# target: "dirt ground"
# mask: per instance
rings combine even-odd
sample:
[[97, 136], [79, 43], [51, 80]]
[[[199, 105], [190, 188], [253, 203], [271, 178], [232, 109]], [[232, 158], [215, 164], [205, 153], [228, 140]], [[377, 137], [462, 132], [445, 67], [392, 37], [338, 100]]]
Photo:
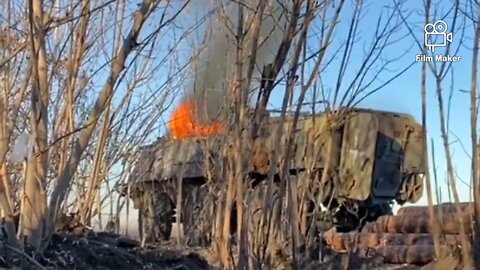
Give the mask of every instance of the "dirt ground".
[[[78, 224], [73, 216], [67, 216], [59, 224], [57, 228], [57, 234], [53, 235], [50, 245], [42, 256], [36, 256], [27, 250], [23, 252], [6, 245], [0, 240], [0, 269], [76, 269], [81, 270], [100, 269], [157, 269], [194, 270], [219, 269], [213, 266], [213, 257], [206, 249], [177, 246], [172, 238], [171, 243], [165, 243], [141, 248], [138, 240], [107, 232], [95, 232], [87, 230]], [[325, 241], [319, 241], [308, 257], [302, 258], [306, 254], [302, 252], [297, 259], [299, 263], [298, 268], [303, 270], [330, 269], [360, 269], [411, 270], [415, 269], [430, 270], [444, 270], [463, 269], [455, 252], [446, 252], [444, 256], [426, 265], [391, 265], [385, 264], [384, 258], [376, 254], [366, 256], [355, 252], [338, 252], [330, 248]], [[286, 249], [273, 259], [275, 265], [272, 269], [279, 270], [292, 270], [292, 257]]]
[[99, 233], [91, 233], [86, 237], [79, 237], [71, 235], [61, 235], [57, 234], [52, 237], [52, 243], [43, 256], [38, 256], [28, 255], [28, 251], [24, 253], [13, 249], [6, 245], [0, 246], [0, 269], [76, 269], [80, 270], [101, 269], [157, 269], [161, 270], [166, 269], [188, 269], [197, 270], [210, 269], [208, 262], [199, 255], [201, 252], [166, 244], [160, 246], [141, 248], [136, 240], [126, 239], [118, 235], [103, 232]]
[[[207, 262], [210, 254], [206, 250], [183, 247], [179, 247], [173, 244], [165, 244], [140, 248], [138, 241], [125, 238], [119, 235], [103, 232], [98, 233], [89, 233], [85, 238], [71, 235], [61, 235], [57, 234], [52, 237], [52, 243], [43, 256], [37, 256], [29, 255], [29, 252], [21, 252], [6, 245], [0, 244], [0, 269], [76, 269], [81, 270], [100, 269], [156, 269], [195, 270], [218, 269]], [[448, 258], [425, 266], [401, 265], [385, 265], [381, 257], [365, 258], [354, 253], [346, 254], [335, 253], [327, 248], [323, 250], [318, 258], [299, 259], [299, 269], [305, 270], [326, 269], [366, 269], [405, 270], [422, 269], [426, 270], [435, 269], [446, 270], [459, 269], [456, 261]], [[274, 269], [292, 269], [288, 259], [280, 263]]]

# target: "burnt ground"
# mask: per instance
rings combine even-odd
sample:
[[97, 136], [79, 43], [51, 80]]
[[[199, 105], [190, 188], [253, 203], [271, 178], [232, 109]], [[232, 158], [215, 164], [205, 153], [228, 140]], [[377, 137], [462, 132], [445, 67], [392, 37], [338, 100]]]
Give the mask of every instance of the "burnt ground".
[[[178, 247], [173, 244], [163, 244], [141, 248], [138, 241], [124, 238], [119, 235], [103, 232], [98, 233], [90, 233], [86, 236], [75, 236], [71, 234], [57, 234], [52, 237], [51, 244], [42, 256], [29, 255], [28, 251], [22, 252], [0, 243], [0, 269], [76, 269], [80, 270], [101, 269], [120, 269], [124, 270], [137, 269], [158, 269], [193, 270], [216, 269], [207, 262], [209, 255], [208, 251], [200, 248], [196, 249], [189, 247]], [[298, 269], [306, 270], [327, 269], [363, 269], [368, 270], [372, 269], [397, 270], [429, 270], [438, 269], [443, 270], [462, 269], [454, 258], [447, 257], [423, 266], [405, 264], [401, 265], [392, 265], [386, 264], [381, 256], [367, 256], [354, 252], [338, 253], [321, 244], [322, 248], [316, 251], [319, 256], [307, 258], [299, 258]], [[291, 263], [291, 256], [286, 255], [274, 258], [275, 264], [272, 269], [292, 269]]]
[[202, 253], [196, 251], [165, 244], [160, 246], [140, 248], [138, 241], [123, 238], [118, 235], [102, 232], [100, 233], [91, 233], [85, 237], [81, 237], [70, 235], [61, 235], [57, 234], [52, 237], [51, 245], [46, 250], [42, 256], [27, 255], [31, 252], [21, 252], [10, 247], [4, 244], [0, 245], [0, 269], [76, 269], [80, 270], [101, 269], [160, 269], [196, 270], [211, 269], [205, 259], [198, 254]]

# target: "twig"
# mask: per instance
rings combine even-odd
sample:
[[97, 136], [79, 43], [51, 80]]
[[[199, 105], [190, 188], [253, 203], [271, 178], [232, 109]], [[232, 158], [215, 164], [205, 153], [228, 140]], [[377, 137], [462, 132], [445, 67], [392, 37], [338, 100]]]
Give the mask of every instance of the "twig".
[[24, 257], [33, 264], [37, 267], [38, 267], [38, 269], [46, 270], [48, 269], [43, 266], [37, 261], [32, 257], [27, 254], [19, 249], [16, 248], [10, 245], [6, 244], [5, 245], [6, 247], [12, 251], [13, 251]]

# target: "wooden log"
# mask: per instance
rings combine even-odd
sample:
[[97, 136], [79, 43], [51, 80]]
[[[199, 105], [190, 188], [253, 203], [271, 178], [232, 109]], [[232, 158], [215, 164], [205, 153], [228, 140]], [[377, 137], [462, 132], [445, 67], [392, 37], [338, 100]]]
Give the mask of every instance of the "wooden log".
[[401, 264], [403, 265], [393, 264], [384, 264], [384, 265], [377, 268], [372, 268], [375, 270], [424, 270], [423, 267], [425, 266], [415, 265], [409, 265]]
[[[399, 216], [383, 216], [378, 218], [376, 222], [368, 224], [363, 228], [363, 232], [373, 232], [396, 233], [433, 233], [430, 224], [430, 218], [427, 216], [405, 216], [401, 215]], [[440, 223], [443, 234], [459, 234], [460, 218], [455, 214], [443, 214], [440, 219]], [[469, 234], [472, 232], [471, 222], [473, 217], [469, 214], [462, 215], [464, 228], [466, 233]]]
[[[352, 232], [350, 233], [335, 233], [325, 234], [324, 238], [329, 246], [334, 250], [338, 252], [346, 252], [353, 251], [360, 249], [376, 248], [382, 246], [399, 245], [403, 246], [414, 245], [434, 245], [433, 234], [408, 234], [386, 233], [367, 233], [363, 232], [359, 233]], [[440, 240], [440, 244], [445, 245], [452, 245], [457, 246], [461, 243], [458, 235], [443, 235]]]
[[425, 265], [431, 262], [435, 257], [434, 245], [409, 245], [407, 246], [395, 245], [393, 246], [385, 246], [379, 247], [375, 249], [376, 253], [380, 255], [384, 258], [384, 263], [395, 264], [406, 264]]
[[372, 233], [381, 232], [381, 228], [380, 230], [378, 222], [367, 222], [363, 227], [361, 231], [363, 233]]
[[[430, 214], [428, 206], [406, 206], [400, 208], [397, 213], [397, 215], [410, 216], [429, 216]], [[435, 213], [448, 214], [457, 214], [456, 205], [453, 203], [443, 203], [433, 206]], [[463, 203], [459, 203], [460, 208], [462, 213], [468, 213], [473, 214], [474, 210], [473, 203], [469, 202], [465, 202]]]

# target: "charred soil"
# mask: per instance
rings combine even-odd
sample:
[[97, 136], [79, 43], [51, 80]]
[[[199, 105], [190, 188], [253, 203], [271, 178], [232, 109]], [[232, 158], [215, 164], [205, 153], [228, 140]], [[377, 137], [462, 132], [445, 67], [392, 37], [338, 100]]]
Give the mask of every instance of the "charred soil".
[[166, 244], [141, 248], [137, 241], [125, 238], [115, 234], [101, 232], [99, 233], [90, 233], [86, 236], [79, 236], [63, 234], [57, 234], [52, 237], [51, 244], [42, 255], [33, 255], [30, 251], [21, 252], [6, 245], [0, 246], [0, 269], [76, 269], [80, 270], [101, 269], [186, 269], [198, 270], [210, 269], [209, 265], [206, 260], [199, 255], [201, 252], [195, 250], [184, 248], [177, 248], [176, 246]]
[[[436, 205], [440, 214], [443, 234], [440, 241], [441, 251], [440, 257], [435, 255], [433, 245], [433, 238], [429, 224], [427, 207], [405, 207], [396, 215], [383, 216], [375, 222], [369, 223], [359, 232], [341, 233], [334, 230], [323, 233], [314, 249], [307, 252], [300, 252], [297, 257], [297, 265], [299, 269], [402, 269], [443, 270], [464, 269], [460, 253], [460, 242], [458, 232], [459, 223], [454, 217], [451, 204]], [[0, 241], [0, 269], [159, 269], [196, 270], [215, 269], [216, 260], [206, 248], [196, 248], [165, 243], [141, 248], [139, 242], [114, 233], [100, 232], [96, 233], [79, 230], [78, 224], [73, 219], [63, 223], [74, 225], [56, 228], [59, 232], [52, 237], [50, 245], [41, 256], [28, 251], [18, 251]], [[285, 248], [278, 254], [272, 254], [272, 266], [267, 269], [283, 270], [292, 270], [292, 256], [288, 253], [289, 248]], [[466, 216], [467, 224], [473, 210], [469, 204], [462, 204], [462, 215]], [[468, 228], [466, 231], [469, 237], [471, 232]], [[472, 244], [468, 240], [469, 250]]]

